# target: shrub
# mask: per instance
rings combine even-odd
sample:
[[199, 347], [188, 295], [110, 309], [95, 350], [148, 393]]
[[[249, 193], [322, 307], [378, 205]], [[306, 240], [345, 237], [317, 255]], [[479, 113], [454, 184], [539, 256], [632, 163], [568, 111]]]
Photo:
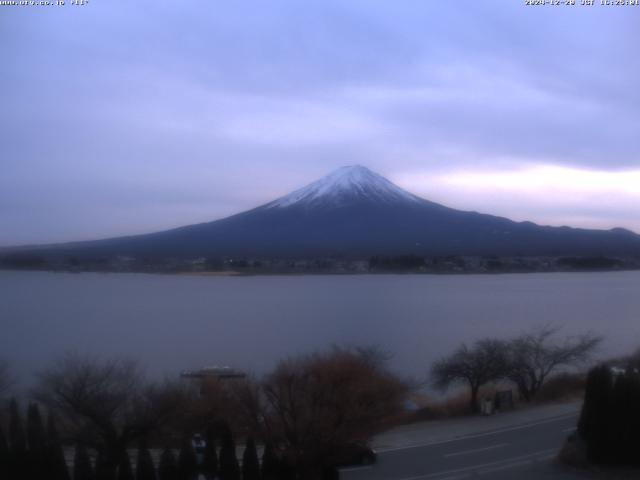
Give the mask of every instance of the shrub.
[[57, 430], [54, 416], [50, 411], [47, 420], [47, 449], [48, 465], [50, 470], [49, 477], [52, 480], [70, 480], [69, 472], [67, 466], [62, 445]]
[[88, 454], [85, 448], [81, 445], [76, 445], [74, 459], [74, 469], [73, 480], [94, 480], [95, 478], [94, 471]]
[[158, 471], [159, 480], [179, 480], [179, 473], [178, 468], [175, 457], [171, 449], [167, 447], [162, 453], [160, 459]]
[[9, 447], [1, 427], [0, 425], [0, 478], [11, 478], [9, 469], [10, 459]]
[[561, 373], [550, 378], [541, 388], [536, 397], [536, 402], [544, 402], [564, 400], [574, 398], [584, 394], [586, 383], [586, 377], [584, 373]]
[[638, 432], [640, 432], [640, 374], [634, 369], [629, 368], [612, 371], [611, 367], [603, 365], [591, 370], [588, 375], [584, 403], [578, 427], [579, 434], [586, 444], [588, 458], [592, 463], [622, 465], [640, 465], [640, 455], [638, 455]]
[[136, 470], [136, 480], [156, 480], [156, 474], [152, 458], [150, 453], [144, 441], [141, 441], [138, 450]]
[[182, 443], [178, 458], [178, 478], [181, 480], [192, 480], [196, 478], [197, 474], [197, 460], [192, 446], [189, 439], [185, 438]]
[[207, 479], [214, 479], [218, 473], [218, 460], [216, 448], [216, 439], [213, 427], [209, 427], [206, 432], [206, 443], [202, 468], [202, 472]]
[[260, 467], [255, 444], [252, 438], [248, 438], [243, 455], [242, 470], [242, 476], [243, 480], [260, 480]]
[[263, 480], [279, 480], [279, 461], [277, 457], [271, 444], [267, 443], [264, 449], [262, 459], [261, 471]]
[[111, 457], [106, 455], [104, 451], [98, 449], [98, 453], [95, 460], [95, 476], [96, 480], [115, 480], [116, 475], [117, 463], [115, 466], [112, 462]]
[[608, 448], [609, 420], [611, 405], [611, 392], [613, 381], [612, 373], [608, 366], [603, 365], [590, 370], [587, 377], [584, 403], [578, 425], [578, 432], [587, 444], [587, 456], [593, 463], [603, 463], [607, 461], [609, 456]]
[[27, 412], [27, 432], [28, 454], [28, 467], [31, 478], [37, 479], [45, 477], [48, 473], [47, 457], [46, 440], [46, 436], [44, 427], [38, 406], [33, 403], [29, 405]]
[[240, 471], [235, 449], [235, 444], [232, 433], [229, 427], [225, 426], [222, 433], [220, 455], [220, 476], [221, 480], [240, 480]]
[[27, 444], [23, 424], [18, 405], [15, 399], [12, 399], [10, 403], [9, 443], [10, 459], [9, 467], [11, 478], [20, 479], [28, 475], [27, 448]]
[[126, 450], [125, 450], [122, 455], [119, 463], [117, 480], [135, 480], [132, 469], [129, 456]]

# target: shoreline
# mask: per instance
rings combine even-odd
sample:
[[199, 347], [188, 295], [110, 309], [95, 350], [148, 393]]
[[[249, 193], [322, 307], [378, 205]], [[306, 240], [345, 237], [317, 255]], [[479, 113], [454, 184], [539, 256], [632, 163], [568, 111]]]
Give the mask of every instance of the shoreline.
[[142, 270], [98, 270], [89, 269], [85, 270], [51, 269], [0, 268], [0, 272], [35, 272], [69, 274], [98, 273], [105, 274], [140, 274], [174, 276], [209, 277], [263, 277], [286, 276], [403, 276], [407, 275], [424, 276], [487, 276], [510, 275], [554, 274], [607, 273], [635, 272], [640, 271], [639, 267], [604, 269], [559, 270], [561, 269], [514, 271], [357, 271], [319, 271], [315, 272], [305, 271], [233, 271], [229, 270], [219, 271], [164, 271]]

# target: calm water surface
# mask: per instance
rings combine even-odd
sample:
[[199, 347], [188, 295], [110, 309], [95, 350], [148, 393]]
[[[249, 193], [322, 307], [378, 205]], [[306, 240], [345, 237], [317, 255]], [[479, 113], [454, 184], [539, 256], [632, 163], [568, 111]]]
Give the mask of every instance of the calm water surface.
[[379, 344], [395, 354], [391, 364], [396, 371], [419, 377], [424, 376], [432, 360], [456, 347], [459, 343], [485, 336], [508, 336], [547, 322], [562, 326], [564, 334], [576, 334], [591, 330], [606, 336], [601, 355], [625, 353], [640, 346], [640, 272], [602, 273], [480, 275], [397, 275], [222, 277], [127, 274], [77, 274], [0, 271], [0, 356], [8, 358], [21, 378], [26, 379], [61, 353], [70, 350], [138, 358], [150, 373], [175, 375], [179, 370], [209, 365], [228, 365], [261, 373], [271, 369], [281, 357], [325, 348], [333, 344]]

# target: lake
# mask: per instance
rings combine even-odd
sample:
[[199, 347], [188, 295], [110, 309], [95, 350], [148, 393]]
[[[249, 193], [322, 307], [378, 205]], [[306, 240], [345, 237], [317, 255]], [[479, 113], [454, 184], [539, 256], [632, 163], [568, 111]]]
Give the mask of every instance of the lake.
[[210, 365], [228, 365], [260, 374], [266, 372], [285, 356], [341, 345], [380, 345], [394, 354], [391, 365], [396, 372], [424, 378], [432, 361], [461, 344], [486, 336], [507, 337], [546, 323], [562, 326], [563, 335], [573, 335], [591, 331], [605, 335], [600, 356], [626, 353], [640, 346], [640, 272], [479, 275], [428, 275], [282, 276], [230, 277], [171, 275], [23, 272], [0, 271], [0, 356], [8, 359], [25, 386], [33, 379], [32, 373], [46, 367], [55, 357], [68, 350], [139, 359], [151, 375], [176, 375], [180, 370]]

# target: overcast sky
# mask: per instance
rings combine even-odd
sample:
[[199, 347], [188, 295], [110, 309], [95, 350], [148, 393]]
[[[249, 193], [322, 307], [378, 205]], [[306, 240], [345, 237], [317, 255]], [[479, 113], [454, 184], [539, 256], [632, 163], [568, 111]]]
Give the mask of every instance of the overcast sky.
[[346, 164], [363, 164], [416, 194], [450, 206], [550, 224], [606, 228], [621, 226], [640, 232], [640, 7], [524, 6], [521, 0], [482, 1], [358, 1], [354, 0], [221, 2], [212, 0], [178, 1], [90, 0], [87, 6], [74, 6], [67, 0], [65, 7], [0, 6], [0, 168], [0, 245], [87, 239], [146, 232], [220, 218], [271, 200]]

